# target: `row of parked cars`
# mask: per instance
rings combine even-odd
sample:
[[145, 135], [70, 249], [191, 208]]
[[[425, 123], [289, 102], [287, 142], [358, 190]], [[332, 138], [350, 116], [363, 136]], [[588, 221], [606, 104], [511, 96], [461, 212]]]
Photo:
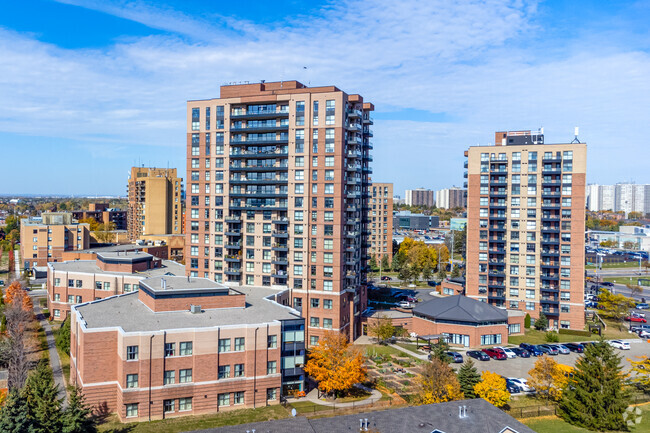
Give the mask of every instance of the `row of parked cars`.
[[[479, 351], [477, 350], [468, 351], [467, 356], [482, 361], [489, 361], [490, 359], [501, 360], [505, 360], [518, 357], [524, 358], [528, 358], [532, 356], [539, 356], [546, 355], [555, 356], [561, 354], [566, 355], [572, 352], [583, 353], [586, 345], [592, 344], [598, 344], [595, 342], [587, 342], [583, 343], [544, 344], [537, 345], [525, 343], [521, 343], [519, 347], [506, 348], [504, 347], [498, 347], [486, 348]], [[621, 350], [629, 350], [630, 346], [628, 342], [620, 340], [607, 341], [612, 346]], [[463, 362], [461, 357], [459, 361], [454, 358], [454, 362]]]

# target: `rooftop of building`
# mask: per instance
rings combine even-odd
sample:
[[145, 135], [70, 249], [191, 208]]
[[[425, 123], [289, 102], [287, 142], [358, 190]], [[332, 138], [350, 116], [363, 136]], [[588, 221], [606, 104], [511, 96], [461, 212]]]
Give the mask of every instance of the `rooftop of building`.
[[152, 260], [154, 256], [150, 254], [141, 251], [137, 249], [132, 250], [109, 250], [97, 252], [97, 257], [103, 261], [107, 262], [120, 263], [133, 263], [143, 261], [147, 261]]
[[386, 433], [438, 432], [451, 433], [501, 433], [505, 432], [522, 433], [534, 433], [534, 431], [511, 416], [482, 399], [472, 399], [417, 406], [413, 406], [379, 411], [313, 419], [298, 417], [202, 430], [198, 433], [240, 433], [248, 431], [271, 433], [336, 433], [365, 431], [359, 427], [367, 421], [367, 431]]
[[125, 332], [155, 332], [164, 330], [181, 329], [208, 328], [235, 325], [250, 325], [273, 322], [279, 320], [287, 320], [300, 319], [300, 313], [290, 307], [281, 305], [270, 299], [282, 291], [265, 287], [238, 287], [237, 291], [246, 295], [246, 307], [242, 307], [211, 309], [204, 310], [200, 313], [193, 313], [188, 310], [178, 311], [163, 311], [155, 312], [150, 309], [139, 300], [137, 292], [119, 295], [78, 305], [72, 308], [80, 313], [80, 318], [88, 329], [108, 328], [120, 328]]
[[413, 311], [413, 315], [419, 315], [438, 320], [442, 320], [472, 323], [476, 324], [486, 322], [507, 322], [507, 311], [462, 295], [455, 295], [441, 298], [436, 298], [416, 306]]
[[181, 294], [220, 293], [225, 295], [230, 294], [239, 294], [241, 293], [220, 283], [204, 278], [200, 278], [185, 276], [173, 276], [161, 275], [148, 278], [140, 282], [140, 286], [148, 289], [151, 293], [156, 294], [168, 293]]
[[82, 250], [75, 251], [78, 253], [82, 253], [84, 254], [91, 253], [102, 254], [104, 255], [111, 252], [130, 252], [143, 251], [143, 249], [152, 246], [152, 245], [123, 244], [117, 245], [97, 246]]
[[368, 317], [377, 319], [381, 318], [400, 319], [405, 319], [413, 317], [411, 312], [407, 312], [396, 310], [390, 309], [388, 310], [380, 310], [372, 312]]
[[[92, 274], [115, 275], [123, 276], [132, 274], [127, 272], [105, 271], [98, 266], [96, 260], [72, 260], [61, 262], [52, 262], [48, 263], [49, 267], [56, 271], [60, 271], [82, 273]], [[132, 275], [147, 277], [185, 275], [185, 266], [170, 260], [162, 260], [160, 267], [136, 272]]]

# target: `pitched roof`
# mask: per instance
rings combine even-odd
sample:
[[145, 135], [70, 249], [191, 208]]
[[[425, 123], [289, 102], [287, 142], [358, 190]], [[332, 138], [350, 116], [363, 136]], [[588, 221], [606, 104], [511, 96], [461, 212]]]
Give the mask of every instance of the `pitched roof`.
[[436, 298], [416, 306], [413, 311], [414, 315], [427, 317], [432, 319], [449, 320], [473, 323], [507, 321], [507, 314], [506, 310], [500, 309], [483, 302], [461, 295]]
[[[386, 410], [325, 418], [311, 419], [299, 417], [205, 430], [202, 433], [242, 433], [255, 431], [257, 433], [346, 433], [359, 431], [361, 420], [367, 421], [369, 430], [385, 433], [429, 433], [436, 430], [448, 433], [498, 433], [505, 430], [520, 433], [534, 433], [534, 431], [499, 409], [482, 399], [475, 399]], [[466, 416], [461, 419], [459, 415], [461, 406], [466, 408]]]

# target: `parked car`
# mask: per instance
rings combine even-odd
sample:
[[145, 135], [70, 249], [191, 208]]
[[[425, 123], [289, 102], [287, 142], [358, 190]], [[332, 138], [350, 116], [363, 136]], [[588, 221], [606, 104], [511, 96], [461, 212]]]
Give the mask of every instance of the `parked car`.
[[558, 349], [551, 345], [545, 344], [541, 344], [543, 345], [537, 345], [538, 348], [545, 354], [551, 355], [554, 356], [559, 354], [559, 353]]
[[641, 323], [647, 323], [647, 321], [645, 318], [633, 316], [628, 316], [624, 318], [627, 321]]
[[522, 392], [522, 390], [516, 383], [512, 381], [507, 378], [504, 378], [506, 382], [506, 387], [509, 393], [512, 394], [516, 394]]
[[418, 301], [418, 299], [416, 297], [412, 296], [407, 296], [407, 301], [413, 303], [417, 303]]
[[413, 306], [410, 302], [406, 301], [401, 301], [396, 305], [400, 308], [407, 309], [412, 309], [413, 307]]
[[461, 354], [457, 352], [447, 352], [446, 354], [451, 358], [454, 363], [463, 363], [463, 358]]
[[393, 279], [389, 276], [382, 276], [381, 279], [383, 281], [390, 281]]
[[650, 309], [650, 307], [648, 303], [637, 303], [636, 306], [637, 309]]
[[532, 389], [528, 384], [527, 380], [523, 378], [507, 378], [507, 380], [509, 380], [518, 386], [520, 387], [523, 392], [529, 392], [533, 391], [533, 387]]
[[469, 351], [468, 350], [467, 355], [468, 356], [481, 361], [489, 361], [490, 357], [485, 353], [481, 351]]
[[440, 283], [437, 282], [433, 280], [429, 280], [431, 281], [427, 281], [427, 284], [432, 287], [435, 287], [439, 285]]
[[544, 353], [536, 347], [536, 345], [525, 343], [520, 343], [520, 348], [524, 349], [529, 352], [532, 356], [540, 356]]
[[584, 349], [584, 347], [582, 344], [578, 343], [565, 343], [564, 346], [572, 352], [581, 353], [583, 353]]
[[515, 353], [518, 357], [525, 358], [530, 358], [531, 355], [529, 351], [520, 347], [513, 347], [515, 348], [510, 348], [511, 351]]
[[610, 282], [601, 282], [600, 285], [607, 287], [614, 287], [614, 283]]
[[508, 348], [498, 346], [494, 348], [503, 350], [506, 355], [507, 355], [508, 359], [515, 358], [517, 357], [516, 353], [515, 353], [511, 350]]
[[561, 344], [555, 344], [552, 346], [556, 348], [557, 349], [558, 349], [559, 354], [570, 354], [570, 349], [568, 349], [565, 345]]
[[505, 352], [501, 349], [497, 348], [485, 348], [487, 349], [483, 349], [483, 352], [487, 354], [490, 358], [498, 360], [507, 360], [507, 356]]
[[629, 342], [627, 342], [620, 340], [612, 340], [608, 342], [612, 347], [617, 348], [621, 350], [630, 350], [630, 346]]
[[632, 317], [639, 317], [644, 318], [646, 317], [645, 313], [634, 311], [630, 311], [629, 315]]
[[637, 331], [637, 335], [638, 334], [640, 338], [650, 338], [650, 330], [642, 329], [641, 329]]

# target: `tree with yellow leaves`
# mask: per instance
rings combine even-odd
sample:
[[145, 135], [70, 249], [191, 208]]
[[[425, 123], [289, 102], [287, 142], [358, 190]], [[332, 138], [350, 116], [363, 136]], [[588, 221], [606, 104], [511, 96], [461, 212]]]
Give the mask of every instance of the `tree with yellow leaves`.
[[530, 377], [529, 385], [537, 391], [537, 395], [548, 400], [552, 399], [557, 401], [561, 398], [562, 392], [567, 385], [573, 370], [573, 368], [569, 366], [558, 363], [553, 359], [545, 355], [536, 360], [534, 367], [528, 373]]
[[495, 373], [487, 371], [484, 371], [481, 376], [481, 382], [477, 383], [474, 388], [475, 394], [497, 407], [501, 407], [508, 403], [510, 400], [511, 395], [507, 390], [505, 379], [499, 375]]
[[6, 290], [5, 299], [6, 304], [13, 304], [14, 301], [18, 301], [22, 304], [23, 310], [27, 311], [31, 311], [33, 308], [33, 304], [31, 299], [23, 287], [19, 280], [14, 280], [9, 286]]
[[438, 403], [462, 399], [463, 395], [460, 384], [456, 375], [453, 370], [449, 367], [449, 364], [437, 358], [432, 358], [430, 362], [424, 365], [423, 371], [418, 379], [418, 385], [419, 389], [418, 396], [418, 401], [422, 404]]
[[632, 366], [631, 372], [633, 372], [636, 374], [632, 377], [632, 381], [636, 383], [646, 392], [650, 391], [650, 358], [645, 355], [641, 356], [637, 356], [638, 361], [634, 361], [630, 359], [628, 359]]
[[326, 332], [320, 339], [318, 345], [311, 350], [304, 371], [315, 379], [318, 383], [318, 388], [325, 393], [339, 395], [358, 383], [364, 381], [366, 377], [366, 370], [364, 366], [365, 358], [361, 351], [351, 347], [347, 337], [343, 334], [335, 332]]

